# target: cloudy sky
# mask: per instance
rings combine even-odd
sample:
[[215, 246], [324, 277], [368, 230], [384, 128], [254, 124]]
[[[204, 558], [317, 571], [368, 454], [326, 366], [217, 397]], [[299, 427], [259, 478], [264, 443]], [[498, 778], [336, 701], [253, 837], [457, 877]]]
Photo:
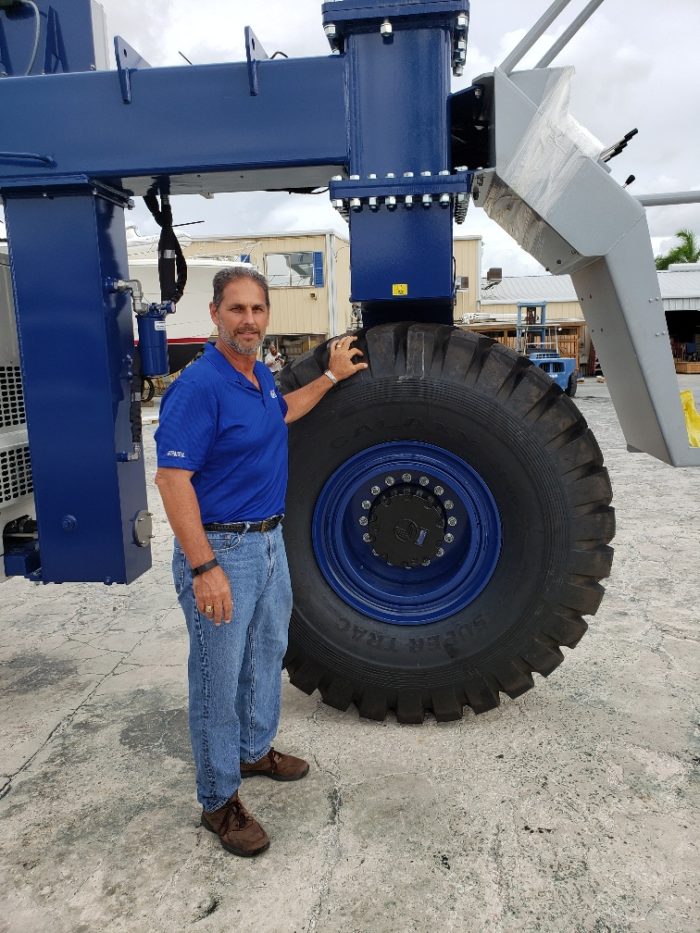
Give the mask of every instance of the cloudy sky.
[[[611, 163], [614, 176], [622, 182], [631, 174], [637, 175], [632, 194], [700, 188], [700, 110], [697, 74], [697, 45], [700, 34], [700, 0], [607, 0], [555, 63], [575, 65], [572, 114], [607, 145], [620, 138], [633, 127], [641, 131], [624, 154]], [[149, 0], [100, 0], [107, 14], [109, 34], [121, 34], [152, 66], [184, 64], [179, 51], [196, 63], [244, 60], [243, 28], [250, 24], [269, 53], [280, 48], [292, 57], [329, 54], [321, 26], [321, 0], [259, 0], [246, 4], [231, 0], [171, 0], [166, 4]], [[192, 233], [246, 234], [287, 230], [341, 228], [345, 227], [325, 197], [260, 194], [220, 195], [210, 202], [196, 196], [177, 200], [177, 221], [205, 220]], [[454, 90], [469, 85], [469, 80], [498, 64], [549, 5], [549, 0], [472, 0], [470, 41], [465, 79], [455, 83]], [[472, 207], [466, 224], [457, 231], [482, 234], [485, 246], [484, 267], [502, 265], [507, 275], [544, 271], [479, 210]], [[656, 252], [670, 247], [675, 231], [686, 226], [700, 233], [700, 205], [652, 209], [647, 212]], [[533, 64], [584, 4], [585, 0], [573, 0], [568, 10], [523, 64]], [[149, 215], [141, 206], [130, 218], [143, 234], [157, 232]]]

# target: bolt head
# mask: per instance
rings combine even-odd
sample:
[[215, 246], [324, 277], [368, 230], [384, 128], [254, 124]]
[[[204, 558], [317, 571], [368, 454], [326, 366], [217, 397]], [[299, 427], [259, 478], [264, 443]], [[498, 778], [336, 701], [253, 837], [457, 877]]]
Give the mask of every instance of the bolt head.
[[385, 484], [388, 486], [393, 486], [395, 483], [395, 478], [390, 475], [385, 478]]
[[324, 26], [324, 32], [327, 38], [330, 39], [337, 37], [337, 30], [336, 25], [332, 23], [329, 23]]
[[375, 485], [371, 489], [371, 491], [372, 495], [376, 496], [380, 494], [381, 490], [381, 488], [380, 487]]
[[455, 527], [457, 524], [457, 520], [458, 519], [453, 516], [452, 516], [448, 518], [448, 525], [451, 527]]
[[393, 35], [393, 26], [389, 20], [385, 20], [380, 26], [380, 33], [383, 37], [387, 37]]
[[365, 516], [361, 516], [359, 520], [359, 524], [364, 527], [366, 527], [369, 523], [369, 519]]
[[451, 500], [446, 500], [444, 503], [444, 508], [449, 511], [453, 509], [454, 507], [454, 502]]
[[451, 533], [447, 533], [444, 537], [444, 541], [449, 544], [454, 542], [454, 537]]
[[412, 481], [412, 474], [408, 473], [404, 473], [403, 475], [402, 473], [402, 481], [405, 483], [411, 483]]
[[436, 485], [434, 488], [434, 491], [437, 496], [442, 496], [445, 492], [444, 488], [440, 485]]
[[[367, 543], [371, 543], [372, 539], [370, 534], [366, 532], [363, 536], [363, 542]], [[377, 553], [375, 552], [373, 551], [373, 553]]]
[[440, 548], [437, 552], [436, 556], [439, 558], [443, 557], [445, 553], [444, 549], [442, 548]]
[[428, 477], [422, 476], [421, 476], [419, 480], [419, 482], [420, 486], [424, 487], [428, 486], [430, 481], [429, 481]]

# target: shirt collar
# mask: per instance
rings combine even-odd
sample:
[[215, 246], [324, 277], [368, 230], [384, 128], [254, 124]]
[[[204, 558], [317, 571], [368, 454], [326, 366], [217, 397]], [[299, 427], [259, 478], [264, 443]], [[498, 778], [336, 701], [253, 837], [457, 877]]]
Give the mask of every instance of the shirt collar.
[[[218, 372], [228, 381], [245, 388], [249, 388], [257, 393], [258, 391], [250, 380], [240, 373], [212, 343], [206, 343], [204, 350], [204, 359], [211, 363]], [[262, 385], [260, 377], [260, 367], [264, 365], [256, 360], [255, 367], [255, 372], [258, 377], [258, 382]]]

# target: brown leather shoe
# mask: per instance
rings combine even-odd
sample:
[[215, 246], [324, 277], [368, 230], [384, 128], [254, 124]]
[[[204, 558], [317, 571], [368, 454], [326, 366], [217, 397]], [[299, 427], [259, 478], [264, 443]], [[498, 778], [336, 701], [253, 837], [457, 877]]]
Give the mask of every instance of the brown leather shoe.
[[269, 752], [255, 763], [240, 762], [241, 778], [247, 778], [255, 776], [266, 776], [278, 781], [294, 781], [304, 778], [309, 772], [309, 763], [294, 756], [281, 753], [272, 748]]
[[250, 815], [241, 802], [237, 791], [222, 807], [214, 811], [202, 811], [201, 823], [207, 830], [218, 835], [223, 848], [236, 855], [247, 857], [255, 856], [265, 851], [270, 846], [270, 840], [262, 826]]

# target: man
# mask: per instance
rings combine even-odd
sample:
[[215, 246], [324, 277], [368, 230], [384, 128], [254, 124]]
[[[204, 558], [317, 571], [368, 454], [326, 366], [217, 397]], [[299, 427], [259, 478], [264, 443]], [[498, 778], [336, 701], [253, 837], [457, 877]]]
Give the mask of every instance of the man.
[[271, 745], [279, 723], [282, 661], [285, 654], [292, 596], [281, 526], [287, 482], [287, 424], [305, 415], [340, 381], [367, 367], [350, 336], [332, 342], [328, 370], [318, 379], [282, 398], [277, 394], [272, 373], [256, 358], [270, 320], [269, 291], [265, 278], [253, 270], [237, 267], [220, 270], [215, 277], [210, 315], [218, 330], [218, 340], [174, 382], [163, 400], [156, 439], [158, 454], [157, 483], [175, 539], [173, 566], [174, 584], [189, 629], [189, 720], [203, 826], [218, 835], [224, 848], [238, 855], [255, 856], [270, 846], [266, 832], [242, 805], [237, 792], [242, 778], [263, 775], [280, 781], [301, 780], [310, 768], [305, 761], [276, 751]]
[[279, 353], [276, 344], [271, 343], [264, 358], [264, 363], [273, 374], [280, 372], [284, 366], [284, 362], [282, 357]]

